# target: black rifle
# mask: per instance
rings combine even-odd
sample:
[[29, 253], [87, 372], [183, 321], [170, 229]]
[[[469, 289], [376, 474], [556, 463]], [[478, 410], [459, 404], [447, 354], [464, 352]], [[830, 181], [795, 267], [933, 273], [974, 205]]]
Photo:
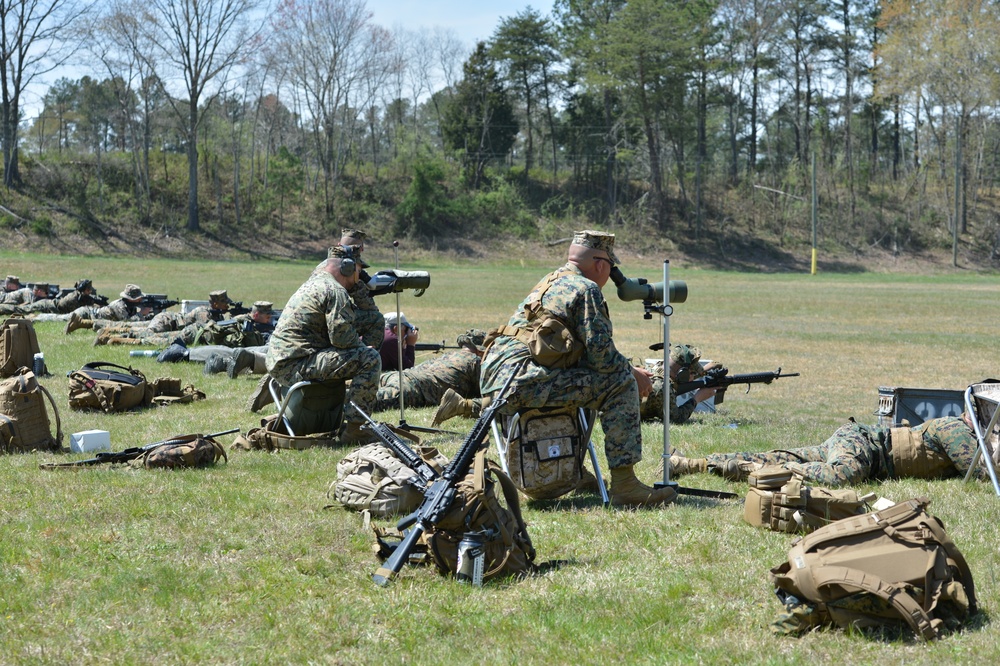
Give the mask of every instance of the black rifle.
[[751, 384], [760, 383], [769, 384], [778, 378], [799, 376], [799, 373], [790, 373], [782, 374], [780, 366], [775, 372], [764, 372], [729, 375], [727, 368], [719, 367], [707, 370], [705, 375], [695, 380], [679, 383], [676, 389], [676, 394], [679, 395], [703, 388], [718, 388], [715, 400], [715, 404], [721, 404], [724, 391], [733, 384], [741, 385], [746, 384], [748, 394]]
[[244, 306], [242, 301], [238, 302], [230, 302], [230, 306], [228, 311], [228, 315], [234, 317], [243, 314], [248, 314], [251, 312], [251, 308], [245, 307]]
[[385, 562], [371, 577], [378, 586], [387, 586], [408, 560], [411, 552], [422, 534], [431, 529], [443, 519], [455, 498], [457, 484], [464, 479], [478, 452], [487, 441], [491, 425], [498, 409], [506, 403], [506, 394], [514, 378], [524, 366], [520, 363], [494, 398], [490, 405], [483, 410], [479, 418], [446, 468], [425, 490], [423, 501], [416, 511], [400, 520], [396, 527], [401, 531], [408, 529], [405, 537]]
[[448, 349], [460, 349], [463, 347], [448, 345], [443, 341], [440, 343], [423, 343], [419, 342], [415, 343], [415, 351], [433, 351], [435, 352]]
[[179, 301], [167, 299], [166, 295], [156, 295], [146, 294], [137, 302], [136, 307], [140, 309], [147, 308], [151, 308], [153, 315], [158, 314], [174, 306], [179, 305]]
[[375, 421], [354, 402], [350, 400], [350, 405], [364, 418], [373, 434], [386, 446], [408, 467], [416, 472], [418, 476], [407, 480], [422, 492], [426, 492], [427, 486], [441, 476], [431, 465], [413, 451], [411, 447], [386, 425]]
[[[111, 464], [127, 462], [142, 456], [145, 452], [164, 445], [175, 444], [190, 441], [190, 435], [185, 437], [164, 440], [140, 447], [131, 447], [119, 452], [98, 452], [94, 458], [76, 461], [57, 463], [43, 463], [39, 465], [40, 469], [51, 469], [89, 466], [101, 464]], [[239, 427], [203, 436], [207, 439], [212, 439], [216, 437], [241, 431]], [[202, 435], [195, 435], [195, 437], [202, 437]]]

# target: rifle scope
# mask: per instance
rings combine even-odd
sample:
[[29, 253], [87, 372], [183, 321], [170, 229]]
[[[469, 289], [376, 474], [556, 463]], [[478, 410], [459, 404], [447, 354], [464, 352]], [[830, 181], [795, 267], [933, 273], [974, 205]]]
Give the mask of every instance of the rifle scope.
[[377, 272], [370, 280], [368, 284], [371, 289], [387, 288], [391, 291], [400, 291], [408, 289], [419, 290], [428, 288], [430, 284], [430, 274], [426, 271], [385, 270]]
[[[663, 303], [664, 293], [664, 282], [650, 283], [644, 278], [626, 278], [617, 266], [612, 269], [610, 277], [617, 287], [618, 298], [623, 301], [634, 301], [638, 300]], [[681, 303], [686, 302], [688, 293], [686, 282], [679, 280], [669, 280], [669, 303]]]

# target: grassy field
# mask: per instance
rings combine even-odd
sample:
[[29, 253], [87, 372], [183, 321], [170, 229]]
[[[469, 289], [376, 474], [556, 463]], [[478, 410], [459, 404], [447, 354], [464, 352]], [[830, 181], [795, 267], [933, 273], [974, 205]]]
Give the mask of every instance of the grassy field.
[[[1000, 660], [1000, 643], [990, 621], [1000, 604], [997, 530], [1000, 502], [986, 483], [905, 480], [866, 488], [896, 500], [926, 495], [973, 568], [982, 612], [967, 631], [933, 644], [824, 631], [798, 639], [774, 637], [767, 627], [780, 608], [769, 586], [767, 570], [784, 561], [791, 539], [744, 524], [741, 503], [684, 497], [666, 510], [607, 511], [590, 495], [527, 505], [526, 518], [541, 561], [565, 560], [565, 566], [524, 580], [470, 589], [424, 569], [406, 568], [390, 589], [377, 588], [369, 579], [377, 564], [359, 516], [324, 505], [343, 449], [277, 453], [231, 452], [229, 462], [210, 469], [160, 472], [116, 468], [40, 471], [39, 462], [71, 459], [71, 454], [9, 456], [0, 462], [0, 663], [324, 664], [439, 663], [604, 664], [994, 663]], [[719, 412], [670, 429], [672, 444], [688, 455], [743, 449], [786, 448], [820, 442], [850, 416], [873, 424], [880, 385], [956, 389], [999, 373], [995, 343], [1000, 283], [995, 276], [753, 275], [674, 269], [671, 277], [687, 281], [691, 294], [670, 319], [671, 340], [693, 344], [737, 373], [776, 369], [802, 374], [749, 392], [730, 390]], [[131, 359], [148, 377], [177, 376], [207, 392], [205, 402], [128, 414], [79, 413], [68, 410], [66, 373], [93, 359], [129, 363], [126, 347], [92, 347], [89, 330], [65, 336], [59, 322], [36, 324], [52, 377], [42, 382], [56, 396], [65, 433], [95, 428], [109, 430], [115, 451], [183, 433], [254, 427], [259, 417], [242, 409], [255, 381], [202, 375], [200, 366]], [[280, 306], [307, 276], [313, 264], [180, 262], [0, 254], [0, 271], [65, 285], [89, 276], [102, 293], [114, 297], [128, 281], [175, 298], [203, 299], [213, 289], [226, 288], [236, 300], [270, 299]], [[401, 308], [427, 341], [453, 340], [465, 328], [498, 326], [553, 261], [503, 264], [423, 262], [400, 267], [430, 270], [433, 284], [423, 297], [402, 294]], [[608, 291], [619, 349], [637, 359], [654, 355], [647, 346], [661, 339], [662, 321], [644, 319], [641, 303], [621, 303]], [[662, 426], [644, 426], [645, 454], [638, 475], [654, 481], [662, 445]], [[747, 486], [701, 474], [683, 479], [686, 485], [745, 492]], [[663, 265], [652, 262], [625, 271], [657, 280]], [[458, 439], [440, 435], [424, 439], [451, 454]], [[430, 424], [431, 408], [406, 411], [411, 423]], [[383, 311], [395, 308], [394, 297], [382, 297]], [[379, 418], [395, 423], [400, 414], [387, 412]]]

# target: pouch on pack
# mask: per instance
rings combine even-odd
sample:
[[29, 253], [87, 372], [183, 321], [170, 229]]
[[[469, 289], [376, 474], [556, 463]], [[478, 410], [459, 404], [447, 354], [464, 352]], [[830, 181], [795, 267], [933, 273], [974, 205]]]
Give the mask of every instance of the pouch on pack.
[[573, 491], [581, 481], [587, 434], [583, 429], [576, 408], [554, 409], [526, 409], [520, 412], [517, 424], [518, 435], [511, 440], [504, 454], [506, 467], [515, 486], [531, 499], [552, 499]]
[[[62, 438], [61, 423], [57, 409], [51, 394], [39, 384], [33, 372], [28, 368], [22, 367], [16, 374], [10, 377], [0, 380], [0, 453], [12, 453], [36, 451], [60, 451]], [[51, 435], [51, 426], [45, 403], [47, 398], [56, 420], [56, 436]]]
[[[360, 447], [348, 453], [337, 465], [337, 479], [329, 485], [327, 496], [349, 510], [364, 512], [367, 518], [371, 516], [380, 517], [411, 512], [419, 506], [423, 499], [423, 493], [409, 482], [417, 473], [406, 465], [387, 447], [378, 442]], [[441, 473], [448, 461], [434, 447], [419, 447], [415, 450], [421, 458]]]
[[864, 513], [868, 510], [867, 503], [875, 495], [859, 496], [856, 491], [849, 489], [831, 489], [807, 485], [790, 471], [777, 466], [766, 466], [751, 473], [748, 480], [750, 487], [744, 503], [744, 520], [752, 525], [768, 528], [773, 531], [790, 533], [799, 532], [809, 532], [837, 520]]
[[769, 571], [785, 610], [772, 625], [773, 631], [783, 634], [800, 634], [822, 626], [856, 627], [910, 627], [921, 639], [930, 640], [957, 629], [977, 610], [972, 574], [964, 557], [946, 533], [943, 522], [926, 512], [927, 498], [915, 498], [883, 510], [837, 521], [794, 541], [786, 561]]

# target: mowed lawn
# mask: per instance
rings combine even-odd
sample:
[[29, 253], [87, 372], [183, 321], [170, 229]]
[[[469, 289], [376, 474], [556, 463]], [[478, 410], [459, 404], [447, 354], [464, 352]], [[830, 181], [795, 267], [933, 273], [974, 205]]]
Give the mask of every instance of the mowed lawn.
[[[869, 637], [836, 631], [791, 638], [773, 636], [768, 626], [780, 609], [767, 572], [785, 559], [792, 537], [758, 530], [743, 522], [741, 502], [685, 497], [663, 510], [622, 511], [602, 508], [597, 498], [584, 495], [525, 505], [525, 516], [541, 562], [561, 561], [541, 575], [472, 589], [441, 577], [429, 569], [406, 568], [389, 589], [376, 588], [370, 577], [377, 565], [360, 516], [332, 507], [326, 494], [345, 449], [276, 453], [231, 451], [228, 463], [207, 469], [166, 472], [103, 467], [42, 472], [39, 462], [80, 458], [78, 454], [6, 456], [0, 463], [0, 664], [369, 664], [396, 663], [640, 664], [903, 664], [997, 663], [1000, 646], [992, 619], [1000, 607], [998, 583], [1000, 500], [985, 482], [904, 480], [863, 487], [895, 500], [925, 495], [971, 565], [982, 612], [967, 630], [930, 646], [901, 637]], [[738, 374], [777, 369], [802, 374], [767, 386], [731, 389], [717, 414], [697, 414], [691, 423], [670, 428], [671, 443], [689, 456], [717, 451], [787, 448], [821, 442], [849, 417], [874, 424], [880, 386], [959, 389], [1000, 372], [996, 347], [1000, 282], [995, 275], [759, 275], [713, 272], [671, 265], [671, 278], [686, 280], [691, 294], [670, 319], [671, 341], [694, 344]], [[187, 433], [255, 427], [261, 418], [243, 409], [255, 379], [201, 375], [201, 365], [129, 358], [126, 347], [93, 347], [90, 330], [66, 336], [58, 321], [35, 326], [52, 376], [41, 381], [55, 395], [64, 433], [108, 429], [115, 451]], [[224, 287], [236, 301], [272, 300], [280, 308], [316, 263], [232, 263], [0, 254], [0, 273], [67, 286], [85, 276], [112, 299], [129, 281], [172, 298], [202, 299]], [[400, 259], [400, 268], [430, 270], [432, 286], [420, 299], [403, 292], [399, 305], [426, 342], [450, 342], [468, 327], [490, 328], [503, 322], [539, 278], [562, 261], [555, 249], [546, 256], [511, 257], [500, 263]], [[66, 373], [93, 359], [130, 364], [150, 377], [175, 376], [207, 392], [207, 401], [114, 416], [69, 411]], [[637, 360], [657, 355], [647, 347], [662, 339], [660, 315], [645, 320], [641, 302], [620, 303], [609, 286], [606, 291], [620, 350]], [[644, 426], [645, 458], [638, 468], [640, 479], [654, 481], [664, 441], [659, 423]], [[688, 486], [746, 492], [748, 486], [700, 474], [682, 479]], [[626, 275], [660, 280], [662, 257], [623, 266]], [[423, 439], [452, 454], [460, 438], [436, 434]], [[409, 423], [429, 425], [432, 408], [406, 410]], [[369, 250], [375, 269], [393, 266], [391, 251]], [[379, 299], [383, 312], [396, 308], [395, 296]], [[448, 425], [466, 431], [473, 422], [456, 420]], [[396, 424], [399, 411], [376, 416]]]

